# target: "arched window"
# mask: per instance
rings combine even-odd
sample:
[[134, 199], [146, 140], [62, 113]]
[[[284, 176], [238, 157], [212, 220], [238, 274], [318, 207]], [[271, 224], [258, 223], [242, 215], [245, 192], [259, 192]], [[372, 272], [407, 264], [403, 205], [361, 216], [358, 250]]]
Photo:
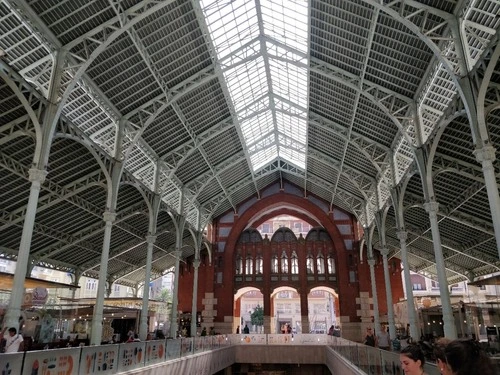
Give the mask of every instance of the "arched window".
[[243, 274], [243, 263], [242, 258], [240, 254], [238, 254], [236, 258], [236, 274]]
[[284, 250], [283, 250], [281, 258], [281, 272], [284, 273], [289, 273], [288, 257], [287, 256]]
[[246, 257], [246, 274], [249, 275], [253, 274], [253, 259], [250, 253]]
[[263, 258], [261, 254], [258, 254], [256, 260], [256, 274], [262, 274], [263, 272]]
[[328, 273], [331, 274], [335, 274], [336, 272], [335, 265], [335, 261], [333, 257], [333, 254], [329, 254], [327, 259], [328, 265]]
[[310, 252], [307, 256], [306, 262], [307, 274], [313, 274], [314, 272], [314, 261], [313, 257], [311, 253]]
[[291, 259], [291, 273], [294, 274], [298, 274], [298, 259], [297, 255], [295, 251], [293, 251]]
[[320, 253], [317, 258], [317, 273], [319, 274], [323, 274], [325, 273], [325, 269], [324, 258], [323, 254]]
[[274, 273], [278, 273], [278, 257], [275, 253], [272, 257], [271, 262], [271, 272]]

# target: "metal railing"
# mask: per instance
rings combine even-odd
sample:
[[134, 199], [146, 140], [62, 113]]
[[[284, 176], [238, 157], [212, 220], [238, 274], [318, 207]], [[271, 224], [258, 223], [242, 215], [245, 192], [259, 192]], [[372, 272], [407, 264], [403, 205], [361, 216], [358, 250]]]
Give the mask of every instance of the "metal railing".
[[[370, 375], [392, 375], [401, 374], [399, 356], [398, 352], [389, 352], [333, 336], [312, 334], [232, 334], [223, 335], [148, 341], [96, 346], [87, 346], [81, 347], [22, 352], [9, 354], [0, 354], [0, 370], [6, 373], [27, 375], [38, 374], [57, 374], [62, 373], [75, 375], [114, 374], [146, 367], [209, 351], [234, 346], [274, 345], [287, 346], [301, 346], [308, 345], [327, 346], [331, 348], [346, 361], [357, 367], [360, 371]], [[427, 374], [432, 375], [439, 374], [437, 367], [433, 364], [426, 364], [425, 370]]]

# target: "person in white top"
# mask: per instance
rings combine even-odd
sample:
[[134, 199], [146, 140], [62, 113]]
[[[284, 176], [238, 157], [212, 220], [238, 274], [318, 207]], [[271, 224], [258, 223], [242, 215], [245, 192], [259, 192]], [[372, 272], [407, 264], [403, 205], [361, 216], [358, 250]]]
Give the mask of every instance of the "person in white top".
[[8, 329], [8, 335], [5, 336], [5, 353], [13, 353], [24, 350], [23, 349], [23, 339], [22, 335], [18, 334], [16, 328], [12, 327]]

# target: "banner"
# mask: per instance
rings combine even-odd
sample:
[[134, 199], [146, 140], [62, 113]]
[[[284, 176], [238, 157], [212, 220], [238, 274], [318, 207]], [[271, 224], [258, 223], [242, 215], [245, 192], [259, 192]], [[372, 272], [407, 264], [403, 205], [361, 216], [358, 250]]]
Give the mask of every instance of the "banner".
[[[62, 349], [34, 351], [28, 351], [25, 356], [23, 374], [28, 375], [62, 374], [69, 375], [78, 375], [78, 365], [80, 357], [81, 348], [64, 348]], [[20, 372], [13, 372], [10, 374], [20, 374]]]
[[117, 373], [119, 345], [106, 345], [102, 346], [90, 346], [82, 347], [82, 352], [79, 375], [104, 374], [113, 374]]

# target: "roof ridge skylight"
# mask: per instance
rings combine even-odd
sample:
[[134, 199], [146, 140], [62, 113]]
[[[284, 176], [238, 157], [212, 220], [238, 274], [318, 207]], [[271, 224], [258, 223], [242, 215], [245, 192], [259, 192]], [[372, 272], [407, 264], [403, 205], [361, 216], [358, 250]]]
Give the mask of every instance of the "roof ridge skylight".
[[[308, 71], [309, 60], [307, 56], [309, 39], [308, 8], [308, 0], [258, 0], [258, 9], [255, 0], [202, 0], [201, 5], [209, 32], [218, 58], [238, 62], [232, 66], [225, 62], [223, 74], [250, 158], [253, 170], [256, 171], [278, 158], [282, 159], [302, 169], [305, 168], [307, 145]], [[260, 98], [260, 106], [255, 106], [255, 101]], [[279, 97], [287, 100], [286, 105]], [[236, 58], [227, 58], [233, 54]], [[260, 28], [259, 19], [263, 20]]]

